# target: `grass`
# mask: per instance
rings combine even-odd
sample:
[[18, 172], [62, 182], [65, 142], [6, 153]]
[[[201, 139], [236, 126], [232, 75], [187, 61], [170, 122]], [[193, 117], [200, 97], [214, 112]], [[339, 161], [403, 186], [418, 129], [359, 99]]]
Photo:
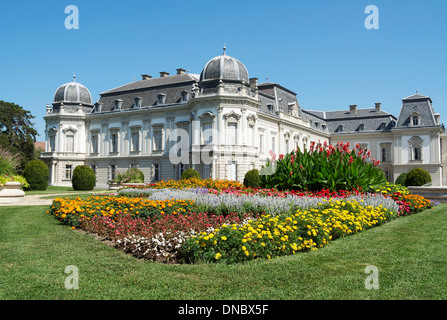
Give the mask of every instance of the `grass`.
[[[72, 187], [51, 186], [48, 186], [46, 190], [35, 190], [25, 191], [25, 195], [37, 195], [54, 194], [75, 193], [80, 193], [80, 191], [72, 189], [74, 188]], [[109, 190], [101, 189], [94, 189], [91, 191], [98, 192], [108, 191]]]
[[[31, 207], [3, 207], [0, 214], [0, 299], [124, 299], [178, 299], [197, 300], [226, 299], [230, 300], [263, 299], [267, 300], [290, 299], [447, 299], [447, 249], [447, 205], [440, 206], [416, 215], [400, 218], [379, 227], [335, 241], [320, 250], [272, 260], [254, 261], [246, 264], [224, 265], [212, 264], [190, 265], [164, 265], [136, 259], [88, 235], [62, 225], [50, 215], [45, 214], [47, 206]], [[379, 270], [379, 290], [367, 290], [364, 283], [367, 276], [364, 269], [368, 265], [376, 265]], [[79, 269], [79, 290], [67, 290], [64, 286], [65, 278], [70, 275], [63, 272], [71, 264]]]

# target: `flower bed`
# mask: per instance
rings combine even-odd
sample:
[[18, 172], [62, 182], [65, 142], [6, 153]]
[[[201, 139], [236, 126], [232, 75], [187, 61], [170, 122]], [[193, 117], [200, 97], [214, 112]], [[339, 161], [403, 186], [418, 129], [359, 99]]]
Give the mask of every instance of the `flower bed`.
[[116, 247], [137, 257], [162, 262], [220, 262], [231, 263], [263, 258], [272, 258], [320, 248], [325, 246], [332, 240], [382, 224], [396, 217], [420, 212], [435, 205], [421, 196], [411, 195], [405, 187], [388, 184], [370, 187], [365, 191], [360, 188], [335, 192], [327, 190], [313, 191], [279, 191], [275, 189], [245, 188], [239, 183], [226, 180], [206, 180], [191, 179], [179, 181], [168, 181], [142, 186], [124, 188], [113, 194], [95, 195], [84, 200], [56, 198], [48, 212], [73, 229], [79, 228], [113, 242]]
[[284, 214], [278, 216], [262, 215], [260, 219], [250, 221], [243, 225], [224, 225], [210, 233], [205, 232], [199, 235], [188, 238], [181, 248], [181, 257], [188, 262], [203, 262], [220, 261], [230, 263], [263, 258], [269, 259], [280, 256], [294, 254], [300, 251], [315, 250], [328, 244], [331, 240], [382, 224], [396, 217], [397, 213], [386, 209], [382, 206], [375, 207], [363, 205], [355, 199], [347, 201], [343, 200], [323, 200], [323, 203], [314, 208], [307, 210], [297, 210], [296, 213]]

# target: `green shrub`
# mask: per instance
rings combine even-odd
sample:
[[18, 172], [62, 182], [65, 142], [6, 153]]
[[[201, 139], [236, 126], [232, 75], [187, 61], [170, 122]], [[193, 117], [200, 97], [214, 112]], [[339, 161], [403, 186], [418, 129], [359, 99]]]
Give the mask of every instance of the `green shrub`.
[[25, 178], [29, 185], [25, 190], [45, 190], [48, 186], [49, 174], [50, 176], [49, 170], [47, 166], [43, 161], [37, 160], [32, 160], [26, 163], [25, 167], [23, 171], [23, 177]]
[[406, 178], [405, 185], [406, 186], [421, 186], [428, 183], [432, 181], [431, 174], [430, 176], [429, 172], [424, 169], [418, 168], [409, 171]]
[[407, 177], [407, 173], [401, 173], [396, 180], [395, 183], [397, 185], [405, 186], [406, 179]]
[[261, 181], [259, 176], [259, 172], [257, 169], [253, 169], [249, 171], [245, 174], [245, 175], [243, 183], [245, 187], [254, 188], [259, 188], [261, 185]]
[[84, 165], [80, 165], [75, 168], [73, 172], [72, 181], [72, 185], [74, 190], [91, 190], [95, 187], [96, 181], [96, 177], [94, 172], [92, 168], [88, 166]]
[[358, 143], [355, 148], [351, 150], [348, 143], [339, 143], [335, 146], [312, 142], [309, 149], [302, 152], [299, 148], [286, 155], [281, 155], [277, 161], [276, 156], [272, 154], [272, 159], [267, 161], [266, 165], [260, 170], [261, 186], [264, 188], [274, 188], [281, 190], [319, 191], [323, 189], [327, 189], [331, 191], [348, 190], [356, 189], [360, 187], [365, 190], [372, 185], [379, 185], [386, 182], [385, 176], [382, 169], [378, 166], [379, 162], [371, 158], [371, 153], [362, 151]]
[[181, 176], [181, 180], [186, 180], [192, 178], [201, 179], [199, 172], [194, 169], [191, 168], [184, 171]]
[[117, 175], [117, 181], [121, 183], [144, 183], [144, 175], [142, 171], [137, 168], [131, 168], [128, 170], [123, 174], [119, 173]]
[[7, 150], [0, 147], [0, 176], [3, 175], [14, 175], [20, 163], [20, 158], [19, 156], [14, 154]]

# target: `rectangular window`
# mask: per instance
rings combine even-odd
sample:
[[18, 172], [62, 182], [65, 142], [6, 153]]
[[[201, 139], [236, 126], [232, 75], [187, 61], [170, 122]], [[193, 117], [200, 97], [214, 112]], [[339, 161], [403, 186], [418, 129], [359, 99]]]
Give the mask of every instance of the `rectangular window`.
[[55, 152], [55, 135], [51, 135], [49, 138], [49, 152]]
[[118, 135], [117, 133], [113, 133], [111, 136], [111, 152], [116, 153], [118, 152]]
[[290, 148], [289, 141], [290, 140], [286, 140], [285, 142], [285, 146], [286, 148], [285, 153], [288, 153], [289, 151], [289, 146]]
[[422, 159], [421, 154], [421, 148], [417, 147], [415, 147], [414, 150], [414, 160], [420, 160]]
[[155, 181], [159, 181], [160, 179], [160, 164], [154, 164], [154, 178], [153, 180]]
[[161, 130], [158, 130], [154, 131], [154, 149], [155, 151], [159, 151], [162, 150], [162, 132]]
[[229, 123], [228, 126], [228, 130], [227, 134], [228, 142], [229, 145], [236, 145], [237, 143], [237, 124], [235, 123]]
[[382, 148], [382, 162], [386, 162], [390, 161], [389, 158], [389, 152], [388, 148]]
[[139, 151], [139, 147], [140, 141], [139, 143], [140, 137], [140, 136], [139, 132], [132, 132], [131, 139], [131, 151]]
[[264, 153], [265, 152], [264, 147], [264, 134], [261, 134], [260, 137], [259, 143], [259, 147], [260, 153]]
[[204, 144], [208, 144], [212, 143], [213, 139], [212, 134], [212, 123], [205, 123], [203, 126], [203, 142]]
[[248, 146], [253, 146], [254, 144], [253, 145], [254, 131], [254, 125], [249, 125], [248, 132]]
[[93, 154], [97, 154], [98, 152], [98, 142], [99, 140], [98, 135], [93, 135], [91, 141], [91, 151]]
[[203, 167], [203, 174], [202, 178], [205, 179], [210, 178], [211, 176], [211, 165], [207, 164], [204, 164]]
[[96, 177], [97, 172], [96, 171], [96, 165], [91, 165], [91, 167]]
[[276, 147], [276, 136], [272, 136], [271, 141], [271, 149], [273, 153], [275, 153]]
[[116, 165], [112, 164], [114, 165], [110, 165], [110, 179], [112, 180], [116, 179]]
[[74, 137], [73, 135], [70, 135], [66, 136], [66, 152], [74, 152]]
[[71, 180], [72, 178], [72, 165], [66, 165], [65, 175], [65, 179], [67, 180]]

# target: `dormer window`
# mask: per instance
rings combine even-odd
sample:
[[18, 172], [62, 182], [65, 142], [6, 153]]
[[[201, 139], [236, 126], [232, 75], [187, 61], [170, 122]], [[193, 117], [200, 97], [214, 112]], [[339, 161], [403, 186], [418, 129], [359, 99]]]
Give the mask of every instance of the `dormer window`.
[[320, 126], [319, 122], [315, 122], [315, 127], [317, 128], [321, 127]]
[[344, 126], [343, 125], [339, 125], [336, 131], [337, 132], [343, 132], [344, 130]]
[[358, 131], [365, 131], [365, 125], [364, 124], [360, 124], [358, 128]]
[[267, 107], [269, 112], [272, 113], [273, 113], [273, 111], [274, 109], [272, 104], [268, 104]]
[[418, 126], [419, 124], [419, 118], [417, 116], [413, 116], [412, 121], [413, 126]]
[[162, 105], [165, 104], [166, 100], [166, 94], [160, 93], [162, 94], [158, 94], [158, 98], [157, 103], [158, 105]]
[[419, 113], [415, 112], [410, 116], [410, 125], [413, 126], [420, 126], [422, 123], [421, 119], [421, 115]]
[[379, 130], [385, 130], [386, 128], [386, 123], [384, 122], [382, 122], [379, 128]]
[[188, 101], [189, 97], [189, 95], [187, 91], [182, 91], [181, 94], [181, 102], [185, 102]]

